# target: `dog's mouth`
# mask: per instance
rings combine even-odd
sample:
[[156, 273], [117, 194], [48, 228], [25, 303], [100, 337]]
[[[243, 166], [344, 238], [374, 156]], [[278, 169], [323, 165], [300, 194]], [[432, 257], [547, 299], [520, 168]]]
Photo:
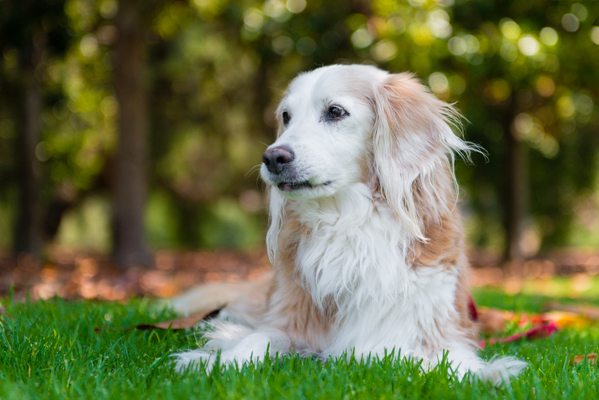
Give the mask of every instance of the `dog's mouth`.
[[326, 186], [330, 185], [333, 181], [328, 181], [321, 184], [316, 184], [318, 185], [313, 184], [308, 181], [304, 181], [300, 182], [279, 182], [277, 185], [278, 189], [284, 192], [291, 192], [300, 190], [305, 189], [312, 189], [316, 187], [322, 186]]

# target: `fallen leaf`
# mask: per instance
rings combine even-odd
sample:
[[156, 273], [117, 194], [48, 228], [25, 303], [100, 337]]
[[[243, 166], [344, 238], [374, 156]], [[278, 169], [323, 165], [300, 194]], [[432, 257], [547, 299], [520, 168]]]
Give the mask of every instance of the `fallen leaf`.
[[572, 312], [564, 311], [551, 311], [543, 314], [546, 319], [557, 323], [560, 327], [565, 328], [569, 328], [578, 329], [583, 328], [589, 325], [591, 321], [589, 318], [583, 315]]
[[593, 320], [599, 320], [599, 307], [586, 305], [567, 305], [554, 302], [550, 302], [544, 307], [548, 310], [557, 311], [562, 311], [569, 312], [581, 315]]
[[152, 328], [177, 330], [184, 329], [189, 329], [194, 328], [197, 324], [203, 320], [214, 318], [225, 307], [220, 305], [220, 307], [200, 313], [192, 315], [187, 317], [183, 317], [177, 318], [162, 322], [151, 324], [140, 324], [135, 327], [135, 329], [141, 330], [154, 329]]
[[[226, 305], [222, 305], [222, 306], [186, 317], [182, 317], [156, 323], [146, 323], [137, 325], [133, 327], [127, 327], [119, 329], [123, 331], [136, 329], [137, 330], [160, 329], [166, 330], [167, 329], [177, 330], [194, 328], [197, 324], [203, 320], [214, 318]], [[93, 329], [95, 333], [99, 333], [103, 330], [114, 330], [114, 328], [99, 328], [97, 327]]]
[[44, 264], [30, 257], [11, 258], [0, 252], [0, 297], [12, 297], [13, 301], [21, 302], [29, 298], [33, 301], [55, 297], [67, 299], [90, 299], [116, 301], [126, 301], [133, 297], [173, 297], [192, 288], [215, 279], [225, 282], [233, 282], [245, 280], [254, 281], [259, 274], [272, 269], [265, 248], [249, 252], [236, 252], [227, 250], [188, 252], [160, 251], [156, 253], [153, 264], [145, 268], [134, 267], [124, 270], [114, 265], [108, 257], [94, 256], [84, 253], [57, 251], [51, 250], [48, 256], [49, 262]]
[[534, 328], [528, 331], [523, 334], [528, 340], [531, 340], [541, 338], [545, 338], [549, 337], [561, 329], [560, 326], [551, 321], [545, 325]]
[[579, 355], [575, 356], [573, 360], [569, 361], [571, 365], [578, 364], [582, 363], [585, 359], [587, 359], [589, 364], [591, 365], [595, 365], [597, 358], [597, 354], [595, 353], [590, 353], [586, 355]]
[[486, 348], [484, 346], [498, 343], [502, 343], [513, 342], [526, 337], [527, 340], [532, 340], [540, 338], [544, 338], [548, 337], [552, 335], [561, 329], [555, 322], [549, 321], [547, 323], [541, 326], [536, 327], [525, 332], [510, 336], [506, 337], [498, 338], [491, 338], [486, 340], [482, 340], [479, 344], [481, 348]]

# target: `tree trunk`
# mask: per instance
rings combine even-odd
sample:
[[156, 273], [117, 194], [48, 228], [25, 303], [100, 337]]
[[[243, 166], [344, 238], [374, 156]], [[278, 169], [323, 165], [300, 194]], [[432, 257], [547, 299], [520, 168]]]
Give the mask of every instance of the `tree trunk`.
[[13, 248], [14, 254], [28, 253], [40, 257], [42, 248], [42, 211], [40, 203], [41, 172], [42, 166], [35, 153], [40, 139], [40, 125], [42, 106], [42, 98], [39, 81], [35, 76], [35, 70], [39, 62], [39, 52], [31, 48], [23, 50], [21, 66], [22, 70], [22, 85], [23, 91], [20, 110], [21, 120], [21, 134], [19, 142], [18, 172], [19, 176], [18, 183], [19, 209], [15, 229]]
[[504, 257], [505, 261], [520, 261], [525, 257], [523, 245], [523, 241], [526, 219], [528, 199], [528, 179], [527, 152], [526, 145], [512, 124], [514, 117], [513, 113], [509, 113], [506, 122], [504, 126], [508, 142], [506, 162], [507, 162], [505, 204], [505, 227], [506, 239]]
[[144, 85], [145, 59], [144, 25], [139, 11], [141, 0], [120, 0], [115, 22], [118, 32], [118, 38], [115, 48], [115, 62], [113, 74], [113, 80], [116, 97], [119, 107], [118, 129], [119, 135], [119, 145], [115, 161], [113, 216], [113, 257], [118, 264], [125, 268], [134, 265], [148, 265], [151, 259], [147, 249], [144, 219], [147, 188], [147, 133], [148, 127], [146, 107], [146, 95]]

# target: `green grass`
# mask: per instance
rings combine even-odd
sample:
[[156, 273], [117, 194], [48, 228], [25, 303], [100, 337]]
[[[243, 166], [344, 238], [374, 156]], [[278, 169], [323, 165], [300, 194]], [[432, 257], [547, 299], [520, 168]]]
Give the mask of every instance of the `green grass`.
[[[250, 399], [343, 399], [347, 398], [450, 399], [585, 399], [597, 399], [599, 392], [599, 368], [583, 363], [572, 367], [568, 362], [573, 355], [598, 352], [599, 331], [596, 327], [582, 330], [565, 330], [548, 339], [491, 346], [480, 353], [486, 360], [495, 355], [514, 355], [530, 363], [530, 368], [507, 389], [493, 389], [481, 383], [457, 382], [442, 367], [426, 374], [421, 373], [418, 367], [406, 362], [396, 362], [389, 358], [367, 366], [354, 362], [349, 363], [333, 361], [324, 364], [316, 360], [288, 357], [281, 362], [268, 360], [257, 366], [244, 367], [240, 370], [230, 369], [207, 376], [204, 372], [175, 373], [170, 353], [197, 347], [196, 337], [188, 332], [105, 330], [98, 334], [93, 332], [94, 327], [123, 327], [149, 321], [158, 321], [173, 317], [169, 310], [156, 311], [147, 300], [136, 300], [126, 305], [102, 302], [56, 300], [32, 303], [17, 303], [6, 299], [2, 301], [7, 313], [0, 323], [0, 399], [186, 399], [199, 398]], [[529, 295], [508, 296], [498, 291], [477, 289], [474, 294], [480, 305], [524, 311], [539, 311], [546, 298]]]

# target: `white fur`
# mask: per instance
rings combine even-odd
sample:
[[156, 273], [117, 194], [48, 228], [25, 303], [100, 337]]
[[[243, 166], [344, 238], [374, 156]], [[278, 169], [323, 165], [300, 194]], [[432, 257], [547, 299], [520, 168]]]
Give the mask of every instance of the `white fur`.
[[314, 233], [300, 242], [296, 262], [300, 266], [304, 285], [318, 306], [323, 308], [325, 301], [330, 295], [340, 307], [339, 312], [343, 315], [356, 311], [360, 312], [369, 305], [385, 308], [400, 301], [409, 287], [409, 271], [405, 264], [405, 254], [407, 247], [406, 233], [396, 227], [387, 223], [392, 217], [388, 209], [377, 207], [367, 186], [356, 182], [346, 190], [330, 198], [298, 201], [296, 213], [300, 215], [300, 219], [307, 227], [312, 228]]
[[[446, 167], [452, 169], [454, 153], [467, 153], [471, 148], [453, 133], [451, 126], [456, 114], [450, 106], [436, 99], [426, 97], [434, 107], [412, 121], [405, 121], [402, 132], [384, 117], [394, 101], [383, 93], [390, 88], [383, 83], [389, 76], [386, 72], [367, 66], [330, 66], [304, 74], [293, 81], [277, 113], [288, 112], [291, 118], [271, 148], [286, 146], [293, 149], [295, 158], [285, 179], [310, 182], [312, 187], [285, 193], [276, 188], [282, 177], [270, 173], [263, 164], [261, 172], [264, 180], [273, 186], [270, 195], [271, 224], [267, 236], [267, 244], [271, 260], [277, 269], [280, 233], [288, 213], [293, 213], [311, 233], [297, 236], [296, 276], [316, 306], [325, 309], [327, 303], [333, 301], [337, 310], [330, 331], [320, 341], [320, 348], [294, 347], [286, 333], [271, 326], [272, 317], [254, 321], [250, 326], [242, 316], [236, 321], [217, 322], [205, 336], [210, 339], [204, 349], [177, 355], [178, 370], [200, 361], [212, 369], [216, 355], [210, 349], [219, 349], [222, 365], [260, 361], [269, 349], [270, 354], [291, 352], [315, 353], [324, 358], [354, 354], [357, 358], [383, 355], [392, 351], [401, 356], [424, 360], [430, 368], [442, 361], [444, 351], [460, 379], [469, 371], [497, 385], [518, 374], [527, 364], [512, 358], [503, 358], [487, 363], [478, 357], [477, 350], [454, 322], [458, 318], [455, 301], [460, 269], [444, 265], [416, 269], [406, 261], [410, 247], [416, 240], [427, 242], [422, 229], [423, 215], [418, 215], [412, 192], [414, 182], [418, 179], [424, 198], [431, 204], [429, 217], [438, 218], [449, 211], [438, 190], [439, 185], [451, 185], [435, 172]], [[379, 179], [381, 192], [377, 193], [363, 177], [361, 162], [367, 156], [374, 157], [373, 171]], [[332, 123], [323, 121], [322, 114], [331, 105], [339, 105], [349, 112], [349, 116]]]
[[[207, 371], [211, 371], [218, 358], [222, 365], [236, 365], [240, 367], [247, 363], [253, 363], [261, 361], [267, 353], [273, 355], [288, 353], [291, 349], [289, 338], [281, 331], [274, 329], [254, 330], [246, 326], [221, 321], [219, 327], [204, 336], [211, 338], [202, 350], [190, 351], [176, 354], [176, 370], [181, 372], [190, 367], [198, 367], [203, 364]], [[220, 350], [219, 354], [213, 350]]]

